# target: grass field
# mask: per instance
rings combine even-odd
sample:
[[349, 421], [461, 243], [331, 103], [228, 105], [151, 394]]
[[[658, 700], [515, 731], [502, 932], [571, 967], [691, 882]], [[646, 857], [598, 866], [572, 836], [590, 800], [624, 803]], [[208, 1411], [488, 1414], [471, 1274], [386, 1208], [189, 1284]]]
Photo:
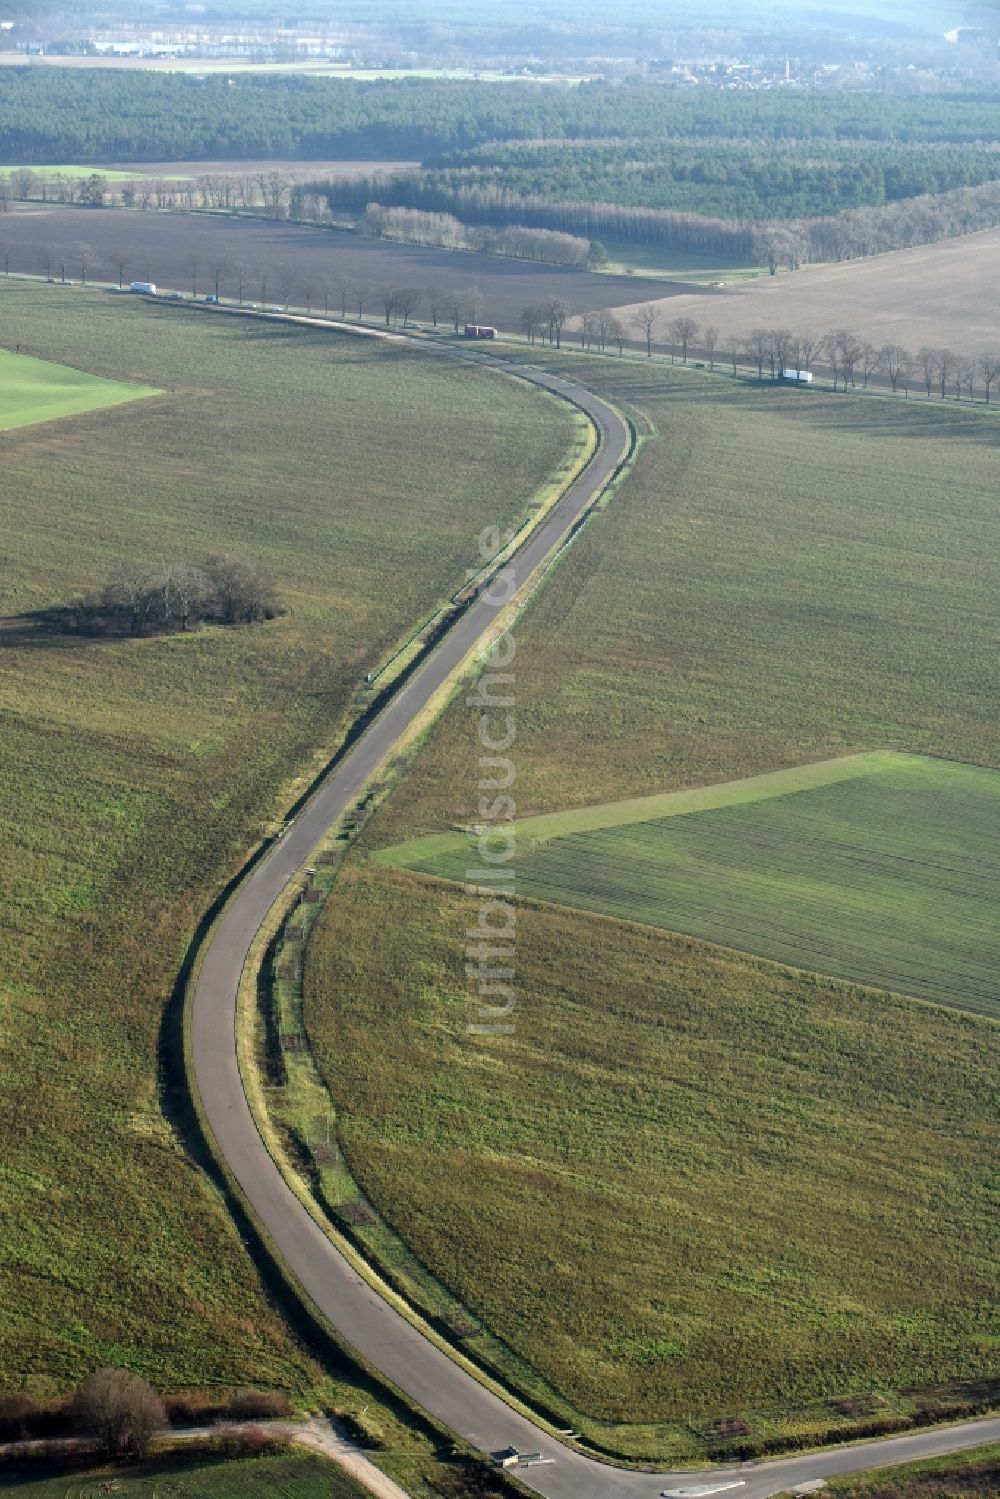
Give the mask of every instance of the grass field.
[[[0, 705], [4, 750], [0, 772], [0, 1136], [0, 1216], [8, 1226], [0, 1253], [0, 1389], [62, 1389], [99, 1364], [128, 1362], [165, 1388], [237, 1383], [306, 1388], [318, 1374], [269, 1305], [229, 1219], [172, 1128], [174, 1094], [163, 1092], [159, 1028], [188, 935], [230, 869], [337, 738], [358, 682], [464, 574], [484, 523], [512, 521], [561, 462], [577, 431], [567, 408], [507, 381], [377, 345], [280, 325], [250, 326], [89, 292], [6, 282], [0, 289], [2, 338], [115, 380], [160, 386], [165, 396], [6, 434], [0, 522]], [[100, 584], [121, 561], [186, 562], [229, 549], [253, 557], [273, 576], [290, 612], [268, 626], [138, 641], [61, 640], [34, 632], [32, 610]]]
[[[862, 990], [588, 913], [528, 905], [518, 922], [516, 1035], [489, 1042], [465, 1035], [477, 998], [465, 971], [465, 934], [475, 907], [453, 886], [368, 862], [345, 872], [309, 952], [306, 1022], [337, 1106], [341, 1141], [364, 1191], [437, 1276], [475, 1312], [620, 1450], [692, 1456], [710, 1420], [740, 1412], [763, 1434], [796, 1425], [800, 1404], [877, 1387], [885, 1393], [988, 1371], [992, 1346], [986, 1309], [992, 1230], [985, 1171], [996, 1140], [992, 1094], [997, 1032], [987, 1021]], [[995, 714], [997, 541], [994, 468], [1000, 431], [988, 413], [751, 388], [654, 367], [566, 355], [547, 359], [616, 396], [653, 432], [618, 497], [589, 524], [518, 620], [513, 790], [522, 819], [706, 786], [862, 752], [895, 750], [1000, 770], [1000, 735]], [[475, 821], [480, 775], [477, 718], [458, 697], [362, 839], [369, 852]]]
[[[722, 346], [732, 337], [745, 338], [756, 328], [789, 328], [795, 333], [821, 335], [844, 327], [878, 346], [897, 343], [914, 354], [923, 346], [951, 349], [955, 355], [977, 357], [993, 352], [998, 341], [992, 322], [981, 313], [990, 292], [1000, 237], [1000, 230], [993, 229], [910, 249], [837, 264], [808, 266], [796, 272], [750, 279], [710, 297], [696, 294], [680, 303], [671, 298], [662, 304], [659, 338], [663, 342], [665, 324], [678, 315], [692, 315], [701, 325], [712, 324], [721, 330]], [[633, 308], [622, 308], [618, 310], [626, 324]], [[918, 377], [913, 375], [911, 399], [917, 395]], [[639, 292], [633, 302], [640, 303], [645, 293]], [[716, 279], [728, 281], [732, 278], [722, 274]]]
[[[842, 762], [844, 778], [834, 781], [826, 764], [810, 786], [809, 767], [768, 778], [755, 798], [753, 782], [737, 783], [744, 797], [735, 803], [724, 785], [692, 810], [694, 793], [677, 793], [670, 808], [654, 797], [626, 823], [615, 805], [593, 812], [607, 821], [582, 832], [559, 828], [558, 815], [514, 824], [520, 850], [514, 866], [518, 894], [661, 927], [793, 965], [1000, 1017], [1000, 952], [995, 917], [1000, 901], [1000, 772], [914, 757], [873, 754]], [[403, 852], [406, 866], [461, 883], [475, 859], [475, 838], [467, 836], [442, 849], [435, 839], [423, 855], [418, 842]]]
[[307, 1023], [338, 1112], [340, 1147], [374, 1205], [441, 1279], [582, 1415], [608, 1425], [598, 1435], [627, 1449], [672, 1454], [670, 1423], [706, 1430], [715, 1417], [768, 1415], [765, 1430], [781, 1429], [781, 1408], [864, 1390], [973, 1377], [989, 1364], [997, 1331], [991, 1312], [996, 1216], [990, 1164], [995, 1133], [995, 1035], [989, 1022], [781, 971], [761, 962], [588, 914], [527, 906], [517, 914], [515, 1034], [487, 1039], [465, 1033], [477, 1016], [474, 985], [464, 977], [466, 932], [475, 922], [476, 902], [450, 885], [369, 865], [344, 874], [313, 938], [307, 973]]
[[247, 1495], [267, 1499], [360, 1499], [367, 1493], [339, 1468], [315, 1454], [302, 1452], [292, 1455], [229, 1461], [189, 1461], [180, 1456], [149, 1459], [139, 1469], [108, 1467], [77, 1475], [71, 1473], [49, 1478], [7, 1476], [6, 1485], [22, 1499], [94, 1499], [111, 1493], [118, 1499], [243, 1499]]
[[122, 404], [162, 393], [154, 388], [99, 378], [76, 369], [0, 349], [0, 431], [53, 420]]
[[768, 274], [765, 266], [748, 265], [691, 252], [615, 239], [602, 240], [609, 257], [603, 273], [620, 275], [637, 273], [643, 277], [683, 282], [696, 286], [724, 283], [728, 285]]
[[6, 173], [22, 170], [28, 170], [38, 177], [87, 178], [97, 171], [112, 183], [128, 181], [134, 179], [138, 174], [137, 170], [125, 168], [121, 169], [90, 165], [68, 164], [32, 164], [25, 167], [19, 164], [4, 168]]
[[975, 1449], [965, 1454], [932, 1459], [919, 1463], [878, 1470], [872, 1473], [831, 1479], [828, 1486], [834, 1495], [862, 1499], [877, 1495], [879, 1499], [992, 1499], [1000, 1490], [1000, 1447], [992, 1445]]

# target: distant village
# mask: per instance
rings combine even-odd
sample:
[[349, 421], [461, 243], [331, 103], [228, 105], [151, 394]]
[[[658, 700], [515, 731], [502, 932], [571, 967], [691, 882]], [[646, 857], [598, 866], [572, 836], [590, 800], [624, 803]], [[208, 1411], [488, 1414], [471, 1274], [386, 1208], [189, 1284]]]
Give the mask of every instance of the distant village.
[[[27, 58], [75, 57], [140, 62], [233, 62], [264, 64], [308, 64], [362, 70], [418, 70], [440, 66], [441, 59], [392, 45], [383, 37], [361, 37], [340, 25], [313, 21], [303, 25], [261, 23], [211, 24], [186, 17], [172, 23], [95, 23], [68, 34], [64, 22], [59, 33], [46, 37], [42, 21], [26, 25], [0, 19], [0, 55], [10, 51]], [[899, 89], [939, 86], [942, 79], [990, 67], [1000, 61], [1000, 35], [979, 27], [958, 26], [943, 34], [932, 58], [924, 47], [911, 59], [898, 55], [890, 61], [870, 56], [824, 61], [809, 57], [751, 55], [692, 60], [658, 57], [575, 57], [564, 60], [574, 79], [645, 77], [679, 89], [755, 90], [837, 88]], [[452, 57], [450, 62], [472, 76], [523, 78], [552, 75], [552, 58], [500, 58]]]

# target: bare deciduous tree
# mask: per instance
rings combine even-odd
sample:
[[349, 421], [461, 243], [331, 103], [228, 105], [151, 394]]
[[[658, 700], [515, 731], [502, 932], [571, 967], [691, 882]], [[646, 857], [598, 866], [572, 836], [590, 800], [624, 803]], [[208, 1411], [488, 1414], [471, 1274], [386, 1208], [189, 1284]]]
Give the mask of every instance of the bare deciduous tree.
[[416, 310], [423, 298], [422, 289], [410, 287], [405, 287], [398, 290], [395, 295], [394, 309], [397, 314], [401, 314], [403, 328], [407, 326], [408, 321]]
[[426, 289], [424, 295], [431, 318], [433, 327], [437, 327], [439, 318], [444, 311], [446, 303], [446, 296], [441, 288], [433, 286]]
[[904, 381], [909, 369], [910, 357], [904, 349], [897, 345], [886, 345], [881, 352], [881, 364], [890, 382], [892, 391], [896, 393], [900, 385]]
[[702, 343], [706, 352], [710, 369], [714, 370], [716, 350], [719, 342], [719, 329], [713, 325], [706, 325], [702, 331]]
[[765, 360], [767, 359], [770, 342], [770, 334], [768, 329], [757, 328], [752, 331], [746, 342], [746, 349], [748, 354], [756, 362], [758, 379], [762, 379]]
[[980, 358], [979, 368], [982, 376], [985, 392], [985, 401], [988, 406], [991, 402], [991, 388], [1000, 373], [1000, 356], [993, 354], [986, 354]]
[[550, 344], [554, 343], [557, 349], [561, 346], [562, 330], [571, 312], [569, 304], [563, 298], [553, 298], [545, 305], [545, 313], [549, 334], [549, 340]]
[[280, 608], [273, 585], [262, 576], [255, 564], [244, 558], [228, 555], [219, 555], [208, 559], [204, 570], [213, 589], [221, 619], [228, 624], [249, 623], [272, 617]]
[[861, 360], [863, 376], [863, 388], [868, 389], [870, 381], [882, 369], [882, 350], [866, 340], [861, 346]]
[[543, 333], [546, 326], [546, 316], [544, 310], [530, 306], [523, 309], [520, 318], [520, 323], [523, 331], [529, 342], [533, 344], [539, 334]]
[[637, 309], [632, 318], [633, 326], [640, 330], [645, 340], [647, 357], [651, 357], [653, 332], [660, 315], [660, 310], [651, 304], [647, 304]]
[[926, 395], [928, 400], [932, 392], [938, 367], [938, 354], [932, 349], [924, 345], [917, 353], [917, 361], [921, 371], [925, 387]]
[[82, 1383], [73, 1399], [73, 1414], [79, 1429], [98, 1441], [104, 1453], [112, 1457], [139, 1457], [147, 1452], [156, 1433], [166, 1422], [163, 1402], [153, 1387], [140, 1377], [124, 1370], [108, 1368], [91, 1375]]
[[85, 242], [78, 242], [74, 245], [73, 252], [74, 258], [80, 269], [81, 284], [86, 285], [88, 272], [94, 258], [93, 251]]
[[972, 358], [965, 358], [962, 362], [963, 382], [966, 388], [970, 402], [975, 402], [975, 386], [978, 367], [976, 360]]
[[670, 327], [671, 338], [681, 345], [682, 361], [687, 363], [689, 346], [697, 334], [699, 326], [695, 319], [689, 316], [680, 316], [671, 322]]
[[839, 330], [834, 336], [837, 343], [845, 391], [849, 383], [852, 387], [855, 383], [855, 369], [862, 355], [862, 344], [855, 335], [846, 330]]
[[792, 334], [788, 329], [772, 329], [768, 331], [767, 354], [771, 377], [774, 381], [787, 366], [789, 349], [791, 344]]

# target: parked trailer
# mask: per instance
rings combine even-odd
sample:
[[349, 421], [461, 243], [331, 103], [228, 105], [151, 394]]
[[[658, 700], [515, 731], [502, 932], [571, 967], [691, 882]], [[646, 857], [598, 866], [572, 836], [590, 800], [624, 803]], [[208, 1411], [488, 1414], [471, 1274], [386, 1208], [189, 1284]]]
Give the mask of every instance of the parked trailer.
[[813, 375], [811, 371], [792, 369], [782, 369], [781, 374], [781, 379], [794, 383], [812, 383], [813, 379]]
[[498, 335], [498, 331], [496, 327], [487, 325], [466, 324], [465, 327], [465, 337], [472, 339], [496, 339]]
[[157, 292], [156, 284], [150, 282], [136, 281], [130, 282], [129, 291], [133, 293], [156, 296]]

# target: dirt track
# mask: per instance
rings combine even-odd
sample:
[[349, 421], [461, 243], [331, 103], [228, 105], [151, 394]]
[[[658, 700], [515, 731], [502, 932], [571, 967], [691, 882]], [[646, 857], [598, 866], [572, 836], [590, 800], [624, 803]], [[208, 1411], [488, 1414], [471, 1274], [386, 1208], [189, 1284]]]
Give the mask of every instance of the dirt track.
[[[720, 329], [723, 343], [729, 337], [745, 338], [755, 328], [781, 327], [820, 335], [843, 327], [880, 346], [894, 342], [914, 353], [922, 346], [951, 349], [955, 354], [977, 356], [1000, 349], [1000, 314], [995, 291], [1000, 252], [1000, 228], [930, 245], [836, 265], [807, 267], [797, 272], [762, 278], [710, 295], [701, 293], [670, 299], [662, 306], [656, 347], [663, 346], [666, 325], [677, 315], [690, 315], [703, 325], [711, 323]], [[625, 320], [634, 309], [615, 304]], [[647, 295], [646, 300], [659, 303], [659, 298]]]
[[[324, 282], [333, 289], [340, 275], [370, 288], [374, 304], [380, 287], [434, 287], [450, 293], [477, 287], [484, 293], [482, 320], [516, 330], [523, 308], [557, 296], [579, 311], [666, 296], [687, 289], [678, 284], [603, 275], [466, 252], [454, 252], [359, 237], [346, 233], [260, 220], [138, 210], [56, 207], [0, 215], [0, 242], [7, 247], [11, 271], [60, 275], [60, 256], [66, 256], [66, 278], [79, 281], [81, 268], [73, 247], [83, 242], [91, 252], [88, 276], [94, 280], [117, 280], [116, 253], [127, 258], [126, 278], [190, 292], [194, 284], [202, 294], [213, 289], [216, 262], [222, 267], [220, 286], [223, 297], [237, 296], [236, 266], [247, 266], [246, 297], [258, 302], [283, 302], [286, 283], [291, 302], [304, 306], [311, 290], [313, 305], [322, 307]], [[192, 260], [199, 262], [193, 279]]]

